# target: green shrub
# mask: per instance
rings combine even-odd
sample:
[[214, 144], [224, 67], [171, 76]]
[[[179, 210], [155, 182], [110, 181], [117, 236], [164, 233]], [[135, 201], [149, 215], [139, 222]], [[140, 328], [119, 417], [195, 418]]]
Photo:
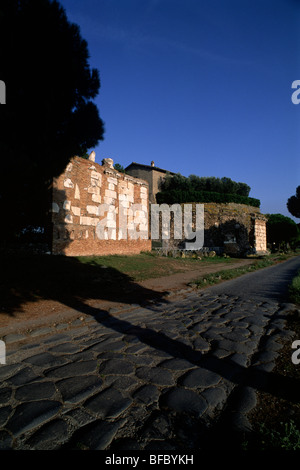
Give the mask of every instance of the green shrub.
[[260, 207], [260, 201], [257, 199], [239, 195], [238, 194], [222, 193], [206, 191], [202, 191], [174, 189], [159, 192], [156, 196], [158, 204], [190, 203], [194, 202], [201, 203], [229, 203], [231, 202], [239, 204], [243, 204], [252, 206], [256, 207]]

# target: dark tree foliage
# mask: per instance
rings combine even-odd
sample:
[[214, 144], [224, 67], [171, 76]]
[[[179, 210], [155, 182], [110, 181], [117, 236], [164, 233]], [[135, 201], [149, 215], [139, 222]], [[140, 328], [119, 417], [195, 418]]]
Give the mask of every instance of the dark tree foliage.
[[184, 177], [179, 173], [174, 175], [167, 174], [165, 179], [162, 183], [161, 187], [161, 191], [168, 191], [173, 189], [185, 191], [206, 191], [229, 194], [236, 194], [240, 196], [248, 196], [251, 188], [247, 184], [234, 181], [227, 177], [220, 178], [212, 177], [200, 177], [196, 175], [191, 175], [188, 177]]
[[299, 218], [300, 218], [300, 187], [299, 185], [296, 189], [296, 195], [294, 195], [289, 198], [287, 202], [287, 207], [289, 211], [294, 217]]
[[278, 245], [282, 243], [290, 243], [297, 240], [299, 237], [299, 230], [297, 224], [293, 220], [288, 217], [284, 216], [280, 214], [272, 214], [268, 215], [267, 226], [267, 238], [268, 242], [273, 244]]
[[234, 181], [226, 177], [221, 178], [211, 177], [200, 177], [192, 174], [188, 177], [184, 177], [179, 173], [174, 175], [167, 174], [165, 179], [161, 183], [160, 191], [157, 195], [157, 201], [160, 203], [184, 203], [193, 202], [206, 203], [204, 202], [227, 203], [232, 202], [259, 207], [261, 202], [257, 199], [248, 197], [251, 188], [247, 184]]
[[49, 189], [53, 178], [61, 173], [73, 155], [83, 155], [103, 138], [104, 126], [96, 106], [92, 101], [99, 93], [100, 83], [98, 70], [90, 68], [87, 42], [81, 37], [79, 27], [69, 22], [65, 11], [57, 1], [45, 0], [0, 0], [0, 79], [6, 83], [6, 104], [0, 107], [0, 151], [1, 161], [0, 184], [0, 206], [2, 218], [7, 228], [0, 233], [9, 237], [16, 234], [20, 229], [29, 225], [45, 225], [47, 209], [49, 201]]

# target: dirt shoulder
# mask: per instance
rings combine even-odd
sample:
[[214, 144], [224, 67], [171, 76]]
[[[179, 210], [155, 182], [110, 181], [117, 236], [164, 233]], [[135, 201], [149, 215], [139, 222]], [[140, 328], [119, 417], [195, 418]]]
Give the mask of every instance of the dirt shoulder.
[[[222, 270], [232, 269], [252, 264], [254, 260], [248, 259], [240, 259], [233, 263], [201, 263], [197, 268], [178, 273], [145, 280], [139, 282], [135, 281], [133, 290], [128, 294], [128, 298], [123, 296], [121, 302], [118, 297], [118, 294], [109, 296], [111, 300], [107, 300], [108, 295], [102, 296], [99, 291], [99, 298], [85, 299], [85, 304], [98, 309], [107, 310], [128, 307], [133, 304], [143, 303], [145, 300], [145, 292], [149, 294], [153, 293], [153, 299], [158, 298], [163, 299], [167, 297], [170, 293], [174, 295], [181, 292], [188, 287], [188, 283], [202, 276]], [[0, 336], [7, 334], [20, 332], [25, 329], [30, 329], [56, 323], [67, 322], [74, 320], [79, 314], [77, 310], [71, 308], [63, 302], [49, 299], [37, 299], [37, 300], [23, 303], [20, 309], [9, 313], [2, 311], [0, 317]], [[110, 287], [117, 291], [118, 287], [116, 284]]]

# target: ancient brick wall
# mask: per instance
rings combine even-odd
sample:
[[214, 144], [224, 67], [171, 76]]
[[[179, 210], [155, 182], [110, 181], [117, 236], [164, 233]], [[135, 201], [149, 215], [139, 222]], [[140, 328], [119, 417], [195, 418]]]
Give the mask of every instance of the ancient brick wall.
[[52, 216], [53, 235], [52, 246], [52, 253], [72, 256], [91, 255], [126, 254], [132, 254], [151, 250], [148, 227], [149, 207], [149, 190], [146, 182], [118, 172], [113, 167], [112, 159], [105, 159], [102, 166], [94, 162], [94, 155], [92, 151], [89, 161], [75, 156], [67, 166], [64, 172], [53, 181]]

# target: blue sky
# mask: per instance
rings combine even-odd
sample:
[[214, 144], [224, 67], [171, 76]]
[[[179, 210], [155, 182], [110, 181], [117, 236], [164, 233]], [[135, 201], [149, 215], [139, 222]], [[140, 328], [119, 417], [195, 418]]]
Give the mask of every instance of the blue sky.
[[95, 101], [105, 125], [105, 136], [95, 150], [98, 164], [107, 156], [125, 167], [134, 161], [148, 165], [153, 160], [156, 166], [187, 176], [194, 174], [201, 176], [228, 177], [236, 181], [247, 183], [251, 188], [250, 196], [260, 199], [262, 213], [279, 213], [293, 218], [286, 208], [287, 199], [294, 194], [300, 182], [300, 106], [292, 103], [292, 82], [300, 79], [299, 33], [300, 29], [300, 2], [296, 0], [60, 0], [70, 21], [80, 26], [82, 36], [88, 43], [91, 67], [99, 69], [101, 82], [100, 92]]

